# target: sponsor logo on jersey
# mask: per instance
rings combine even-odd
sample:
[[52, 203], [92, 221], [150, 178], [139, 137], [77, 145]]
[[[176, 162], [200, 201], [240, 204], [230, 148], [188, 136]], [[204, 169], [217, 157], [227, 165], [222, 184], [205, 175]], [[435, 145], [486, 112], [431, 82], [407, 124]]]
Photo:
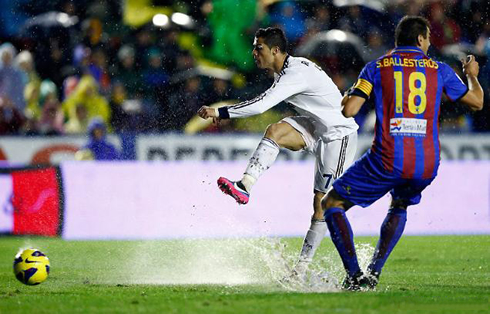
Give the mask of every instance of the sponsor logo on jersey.
[[427, 119], [405, 118], [391, 118], [390, 121], [390, 134], [393, 136], [411, 136], [418, 137], [416, 136], [425, 137], [427, 128]]

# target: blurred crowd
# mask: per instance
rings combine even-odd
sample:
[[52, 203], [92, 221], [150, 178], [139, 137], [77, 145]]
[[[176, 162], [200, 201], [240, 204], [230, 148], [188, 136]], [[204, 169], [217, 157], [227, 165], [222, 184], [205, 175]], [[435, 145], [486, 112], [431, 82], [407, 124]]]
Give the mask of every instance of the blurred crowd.
[[[311, 58], [325, 69], [343, 93], [351, 86], [365, 63], [381, 56], [393, 47], [394, 27], [405, 14], [426, 16], [432, 24], [430, 57], [449, 63], [461, 74], [460, 58], [468, 53], [475, 54], [480, 64], [480, 79], [486, 94], [484, 110], [472, 114], [457, 104], [447, 104], [440, 115], [442, 132], [490, 132], [488, 97], [490, 90], [490, 5], [488, 1], [454, 0], [364, 1], [362, 5], [347, 5], [350, 1], [198, 0], [176, 1], [154, 0], [102, 0], [81, 2], [72, 0], [39, 1], [27, 0], [0, 0], [3, 9], [0, 16], [0, 135], [44, 135], [87, 134], [91, 121], [95, 119], [106, 126], [107, 132], [160, 132], [194, 130], [218, 131], [226, 130], [260, 132], [270, 123], [292, 113], [285, 103], [259, 117], [229, 122], [218, 129], [207, 125], [191, 126], [198, 107], [229, 100], [238, 101], [250, 98], [270, 87], [271, 75], [256, 69], [251, 58], [251, 44], [257, 27], [278, 26], [283, 28], [290, 43], [290, 53]], [[372, 132], [372, 107], [368, 102], [357, 118], [363, 132]], [[321, 36], [333, 30], [345, 31], [333, 36]]]

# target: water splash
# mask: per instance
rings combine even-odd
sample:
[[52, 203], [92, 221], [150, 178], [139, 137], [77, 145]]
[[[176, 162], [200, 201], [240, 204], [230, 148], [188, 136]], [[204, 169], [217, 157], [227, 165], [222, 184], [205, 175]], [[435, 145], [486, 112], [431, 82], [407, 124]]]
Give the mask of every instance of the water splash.
[[[288, 247], [286, 240], [277, 238], [239, 238], [235, 239], [188, 239], [169, 241], [154, 241], [136, 242], [131, 249], [131, 254], [126, 258], [125, 273], [129, 275], [125, 278], [126, 284], [151, 284], [174, 285], [197, 284], [213, 284], [229, 286], [240, 285], [259, 285], [268, 286], [272, 289], [300, 292], [334, 292], [339, 291], [339, 281], [343, 278], [344, 272], [336, 251], [322, 256], [318, 255], [303, 281], [285, 282], [281, 280], [291, 274], [292, 268], [297, 260], [299, 252]], [[373, 249], [367, 244], [358, 245], [359, 257], [362, 265], [366, 265]]]

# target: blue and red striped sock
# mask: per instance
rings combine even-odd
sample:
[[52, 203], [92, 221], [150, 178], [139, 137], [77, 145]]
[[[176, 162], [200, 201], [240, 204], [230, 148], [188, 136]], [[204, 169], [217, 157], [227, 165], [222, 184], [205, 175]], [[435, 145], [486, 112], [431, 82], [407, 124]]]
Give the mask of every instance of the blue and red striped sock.
[[331, 238], [339, 253], [345, 269], [350, 277], [354, 277], [360, 270], [355, 249], [352, 229], [343, 209], [339, 208], [334, 207], [326, 209], [324, 215], [327, 225], [330, 232]]
[[407, 219], [407, 213], [406, 209], [396, 208], [391, 208], [388, 213], [381, 227], [380, 237], [371, 262], [368, 268], [368, 271], [379, 276], [384, 265], [390, 254], [402, 235], [404, 230]]

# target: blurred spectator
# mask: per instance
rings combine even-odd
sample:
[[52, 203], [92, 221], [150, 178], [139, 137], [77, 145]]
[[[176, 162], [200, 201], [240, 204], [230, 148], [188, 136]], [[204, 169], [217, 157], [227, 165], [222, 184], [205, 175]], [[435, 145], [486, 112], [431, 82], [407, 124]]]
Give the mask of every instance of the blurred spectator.
[[490, 5], [489, 1], [469, 0], [461, 1], [452, 8], [453, 15], [456, 20], [461, 27], [462, 31], [463, 41], [472, 43], [476, 42], [481, 33], [481, 32], [488, 23], [486, 20], [485, 12], [489, 13]]
[[73, 50], [73, 64], [74, 70], [75, 72], [83, 75], [84, 74], [90, 73], [89, 67], [91, 63], [91, 59], [92, 55], [91, 49], [80, 43], [80, 44], [76, 45]]
[[17, 52], [13, 45], [9, 43], [5, 43], [0, 46], [0, 96], [4, 96], [12, 102], [20, 115], [24, 116], [24, 112], [26, 107], [26, 103], [24, 99], [24, 90], [27, 81], [27, 77], [13, 62]]
[[178, 55], [176, 59], [175, 71], [176, 75], [184, 71], [189, 70], [195, 67], [195, 61], [191, 54], [187, 52], [183, 52], [183, 53]]
[[158, 44], [162, 52], [161, 54], [162, 58], [163, 67], [168, 70], [168, 72], [172, 74], [178, 70], [176, 69], [177, 65], [176, 64], [178, 56], [183, 54], [185, 52], [179, 47], [178, 42], [179, 30], [175, 27], [171, 27], [170, 29], [166, 30], [165, 34], [162, 40]]
[[207, 3], [210, 10], [207, 20], [212, 30], [212, 44], [209, 53], [210, 58], [222, 64], [234, 66], [243, 71], [249, 71], [255, 68], [253, 62], [250, 49], [250, 41], [254, 35], [245, 36], [250, 26], [254, 25], [256, 16], [257, 4], [257, 0], [243, 0], [239, 1], [233, 0], [214, 0]]
[[109, 105], [107, 101], [103, 96], [99, 94], [97, 84], [94, 78], [89, 75], [85, 75], [80, 80], [74, 91], [70, 94], [68, 98], [63, 101], [62, 108], [64, 113], [69, 119], [77, 119], [77, 107], [80, 105], [84, 105], [89, 119], [96, 117], [101, 117], [106, 125], [110, 123], [110, 118], [111, 114]]
[[119, 50], [117, 54], [118, 60], [118, 65], [114, 71], [114, 77], [123, 84], [126, 88], [128, 94], [128, 98], [131, 98], [138, 94], [141, 94], [143, 91], [143, 85], [140, 72], [136, 67], [135, 60], [135, 51], [133, 47], [129, 45], [123, 45]]
[[89, 73], [94, 77], [98, 84], [100, 89], [101, 93], [107, 95], [110, 91], [110, 79], [108, 71], [107, 62], [107, 58], [106, 54], [103, 49], [99, 48], [93, 51], [88, 69]]
[[121, 82], [115, 82], [113, 86], [111, 95], [109, 103], [112, 113], [111, 118], [111, 126], [115, 132], [126, 131], [131, 131], [131, 117], [129, 113], [127, 113], [123, 107], [124, 103], [127, 99], [127, 95], [125, 87]]
[[[66, 48], [65, 43], [69, 40], [65, 37], [58, 37], [55, 32], [49, 40], [41, 45], [45, 48], [43, 48], [43, 54], [36, 58], [36, 66], [42, 78], [43, 77], [48, 78], [54, 82], [57, 86], [61, 86], [66, 74], [74, 70], [70, 63], [71, 58], [70, 53], [71, 50]], [[36, 50], [36, 56], [41, 52]]]
[[89, 141], [81, 150], [76, 153], [75, 158], [79, 160], [120, 160], [120, 154], [113, 144], [108, 142], [106, 138], [106, 126], [102, 119], [95, 118], [90, 121], [88, 131]]
[[75, 116], [69, 117], [67, 122], [64, 125], [65, 132], [69, 134], [83, 134], [87, 133], [89, 121], [87, 109], [85, 105], [78, 103], [75, 108]]
[[66, 13], [71, 16], [75, 16], [79, 14], [77, 6], [77, 2], [76, 4], [75, 1], [71, 0], [64, 0], [60, 5], [60, 11]]
[[[27, 135], [55, 135], [63, 133], [63, 122], [64, 116], [59, 105], [58, 92], [56, 85], [48, 79], [42, 81], [39, 87], [39, 91], [32, 91], [36, 97], [27, 109], [27, 119], [24, 127]], [[28, 85], [25, 90], [26, 94], [31, 92]], [[49, 109], [45, 108], [45, 104], [50, 102]], [[51, 127], [47, 125], [51, 123]]]
[[35, 69], [34, 60], [32, 55], [28, 50], [24, 50], [17, 55], [15, 59], [15, 63], [19, 69], [21, 69], [25, 74], [25, 78], [27, 78], [26, 85], [24, 89], [24, 97], [26, 104], [26, 109], [24, 113], [28, 119], [32, 119], [36, 120], [40, 118], [41, 112], [39, 104], [41, 81]]
[[470, 132], [472, 129], [472, 125], [470, 117], [467, 115], [459, 113], [453, 110], [448, 113], [444, 114], [443, 118], [440, 121], [440, 132], [443, 133], [458, 133], [458, 134]]
[[436, 49], [440, 50], [446, 45], [455, 43], [460, 41], [461, 35], [461, 29], [459, 25], [452, 19], [446, 16], [444, 8], [442, 2], [438, 1], [433, 3], [429, 7], [429, 19], [431, 26], [431, 43]]
[[154, 42], [154, 37], [150, 29], [151, 26], [147, 25], [147, 26], [141, 28], [141, 29], [137, 30], [135, 35], [136, 41], [134, 46], [135, 54], [133, 55], [135, 58], [135, 66], [137, 70], [143, 70], [147, 63], [148, 53]]
[[[479, 53], [487, 57], [487, 60], [490, 60], [490, 18], [488, 18], [485, 23], [481, 33], [478, 38], [476, 42], [476, 48], [478, 52]], [[489, 64], [487, 61], [486, 65], [488, 66]]]
[[305, 22], [306, 27], [306, 31], [305, 35], [301, 38], [300, 42], [305, 42], [311, 37], [322, 31], [327, 31], [332, 28], [332, 24], [331, 13], [328, 7], [324, 4], [318, 4], [313, 11], [313, 16], [308, 17]]
[[62, 101], [63, 100], [65, 100], [75, 89], [79, 81], [78, 77], [74, 76], [69, 76], [64, 80], [63, 85]]
[[24, 117], [20, 112], [7, 97], [0, 96], [0, 135], [12, 135], [19, 134], [24, 123]]
[[23, 51], [22, 51], [15, 57], [14, 62], [15, 67], [16, 67], [25, 73], [26, 83], [26, 84], [35, 81], [40, 83], [40, 79], [35, 69], [34, 61], [31, 52], [25, 50]]
[[172, 130], [181, 130], [184, 125], [191, 119], [202, 105], [204, 101], [204, 97], [201, 84], [201, 78], [197, 76], [192, 76], [185, 80], [183, 85], [170, 95], [168, 106], [166, 112], [165, 110], [163, 119], [165, 123], [165, 127]]
[[145, 69], [142, 74], [143, 78], [144, 93], [151, 99], [156, 102], [160, 102], [166, 98], [165, 95], [166, 84], [169, 82], [169, 75], [163, 67], [161, 53], [159, 49], [153, 46], [148, 52], [147, 65], [146, 63]]
[[339, 20], [337, 24], [337, 28], [346, 31], [350, 32], [359, 36], [365, 39], [367, 38], [368, 30], [371, 26], [368, 21], [362, 14], [361, 7], [357, 5], [347, 6], [346, 12]]
[[288, 40], [291, 45], [295, 45], [301, 38], [306, 32], [306, 18], [300, 9], [296, 2], [288, 1], [278, 3], [270, 13], [270, 20], [272, 24], [283, 29]]
[[64, 120], [64, 116], [62, 111], [60, 102], [56, 99], [49, 99], [44, 102], [41, 116], [37, 124], [37, 131], [42, 135], [62, 135], [64, 132], [64, 128], [63, 124]]
[[326, 31], [330, 30], [332, 27], [332, 21], [331, 14], [330, 10], [328, 6], [322, 3], [316, 6], [313, 11], [313, 16], [306, 19], [306, 27], [308, 31], [314, 30], [315, 32]]
[[58, 91], [57, 87], [55, 83], [48, 79], [46, 79], [41, 82], [40, 89], [40, 97], [39, 102], [41, 107], [43, 106], [46, 101], [57, 100], [58, 100]]
[[84, 46], [92, 49], [98, 47], [102, 43], [103, 25], [99, 18], [88, 18], [82, 22], [82, 42]]
[[235, 97], [232, 91], [229, 81], [223, 79], [217, 78], [212, 79], [212, 85], [207, 93], [206, 98], [206, 105], [210, 105], [217, 102], [227, 100], [234, 99]]
[[383, 35], [379, 29], [375, 28], [371, 28], [368, 33], [367, 38], [367, 48], [365, 51], [366, 60], [371, 61], [376, 59], [387, 53], [389, 49], [383, 42]]

